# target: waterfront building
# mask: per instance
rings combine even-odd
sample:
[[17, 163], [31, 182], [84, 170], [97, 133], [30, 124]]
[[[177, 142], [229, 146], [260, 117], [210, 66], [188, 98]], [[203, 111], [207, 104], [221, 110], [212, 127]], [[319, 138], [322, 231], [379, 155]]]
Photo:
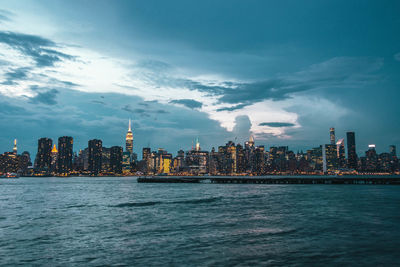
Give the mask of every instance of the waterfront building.
[[18, 170], [18, 166], [19, 160], [17, 155], [13, 152], [6, 152], [0, 155], [0, 173], [12, 172], [16, 173]]
[[369, 146], [368, 144], [368, 149], [365, 153], [365, 161], [363, 165], [363, 171], [372, 172], [374, 172], [378, 170], [378, 156], [376, 151], [376, 147], [374, 144], [370, 144]]
[[131, 169], [131, 156], [130, 152], [123, 152], [122, 159], [122, 167], [123, 173], [129, 173]]
[[32, 166], [32, 164], [30, 154], [28, 151], [25, 151], [20, 155], [23, 156], [27, 159], [27, 165], [28, 167]]
[[73, 138], [69, 136], [58, 137], [58, 168], [57, 172], [62, 175], [69, 175], [72, 170], [72, 166], [73, 146]]
[[58, 151], [56, 147], [56, 144], [54, 144], [50, 154], [51, 159], [50, 170], [51, 173], [55, 173], [57, 170], [58, 153]]
[[110, 148], [110, 171], [115, 174], [121, 174], [122, 172], [122, 168], [123, 152], [123, 148], [119, 146], [114, 146]]
[[219, 153], [214, 149], [216, 148], [212, 147], [209, 157], [209, 173], [212, 175], [217, 175], [218, 173], [218, 163]]
[[158, 171], [156, 171], [160, 174], [169, 174], [171, 171], [172, 157], [173, 156], [165, 151], [161, 151], [158, 156]]
[[37, 173], [46, 174], [50, 171], [51, 167], [51, 157], [52, 143], [52, 139], [48, 138], [40, 138], [38, 141], [38, 150], [36, 156], [35, 165], [35, 169]]
[[88, 140], [89, 157], [88, 162], [88, 167], [89, 172], [93, 175], [97, 175], [101, 172], [102, 162], [102, 141], [98, 139]]
[[323, 172], [325, 173], [331, 171], [335, 171], [337, 168], [337, 149], [336, 144], [327, 144], [325, 145], [324, 145], [322, 150], [323, 162]]
[[246, 168], [245, 166], [245, 171], [250, 173], [253, 171], [254, 165], [254, 160], [255, 144], [254, 137], [251, 135], [250, 134], [249, 140], [245, 142], [244, 151], [245, 157], [244, 161], [245, 161]]
[[208, 173], [208, 167], [209, 153], [210, 152], [201, 150], [200, 143], [198, 139], [196, 139], [196, 143], [194, 149], [187, 151], [186, 155], [185, 164], [187, 168], [190, 173], [195, 175]]
[[265, 171], [265, 151], [264, 146], [257, 146], [255, 150], [255, 158], [254, 162], [255, 166], [254, 165], [255, 173], [259, 175], [263, 175]]
[[351, 169], [357, 169], [357, 156], [356, 152], [355, 133], [353, 132], [347, 132], [347, 167]]
[[179, 150], [177, 153], [177, 155], [173, 160], [173, 166], [174, 172], [178, 173], [184, 170], [185, 166], [185, 152], [183, 150]]
[[242, 145], [241, 144], [237, 144], [236, 147], [236, 172], [239, 173], [245, 173], [246, 171], [246, 158], [245, 151]]
[[308, 151], [307, 155], [310, 163], [310, 168], [315, 171], [321, 171], [323, 168], [323, 159], [322, 150], [322, 146], [318, 146], [320, 147], [316, 147]]
[[338, 167], [343, 168], [344, 168], [346, 164], [345, 153], [344, 138], [340, 139], [339, 139], [336, 144], [337, 150], [337, 157]]
[[111, 172], [111, 168], [110, 163], [111, 152], [110, 148], [104, 147], [103, 145], [101, 155], [101, 172], [102, 172], [106, 173]]

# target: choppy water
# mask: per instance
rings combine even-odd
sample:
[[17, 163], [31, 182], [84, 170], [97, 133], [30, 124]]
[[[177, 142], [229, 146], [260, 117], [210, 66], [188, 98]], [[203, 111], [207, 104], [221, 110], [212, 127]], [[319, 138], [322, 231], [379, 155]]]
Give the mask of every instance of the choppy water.
[[0, 180], [0, 266], [31, 265], [66, 266], [133, 265], [137, 266], [166, 265], [293, 265], [400, 265], [400, 186], [332, 185], [180, 184], [138, 184], [134, 178], [21, 178], [17, 180]]

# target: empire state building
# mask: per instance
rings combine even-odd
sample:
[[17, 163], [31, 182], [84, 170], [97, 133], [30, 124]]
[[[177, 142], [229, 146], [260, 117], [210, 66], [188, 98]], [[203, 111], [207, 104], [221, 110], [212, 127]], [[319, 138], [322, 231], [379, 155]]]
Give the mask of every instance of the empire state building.
[[126, 135], [126, 151], [130, 153], [131, 156], [133, 152], [133, 134], [131, 128], [131, 121], [129, 118], [129, 124], [128, 131]]

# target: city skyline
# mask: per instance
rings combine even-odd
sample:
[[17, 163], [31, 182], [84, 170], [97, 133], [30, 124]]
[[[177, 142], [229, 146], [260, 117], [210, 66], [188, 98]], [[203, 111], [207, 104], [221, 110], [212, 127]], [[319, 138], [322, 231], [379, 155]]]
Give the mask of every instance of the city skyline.
[[251, 133], [257, 141], [265, 145], [288, 145], [297, 151], [325, 141], [327, 128], [335, 127], [337, 133], [358, 132], [358, 154], [369, 144], [375, 143], [379, 152], [390, 144], [400, 145], [396, 100], [399, 96], [400, 78], [398, 74], [400, 66], [398, 1], [388, 1], [383, 5], [374, 1], [353, 2], [343, 1], [333, 3], [314, 1], [287, 3], [264, 1], [232, 1], [228, 12], [224, 3], [209, 1], [194, 4], [183, 1], [171, 1], [167, 3], [130, 1], [38, 1], [23, 0], [19, 1], [2, 1], [0, 15], [0, 124], [4, 125], [0, 138], [0, 148], [6, 151], [14, 138], [33, 155], [36, 149], [33, 141], [45, 136], [55, 139], [61, 136], [74, 136], [76, 148], [85, 148], [87, 140], [94, 138], [101, 139], [106, 146], [125, 146], [120, 135], [126, 129], [126, 118], [133, 118], [137, 147], [163, 147], [171, 152], [188, 148], [195, 137], [199, 136], [204, 147], [210, 148], [230, 140], [246, 140]]
[[18, 153], [17, 139], [14, 139], [12, 151], [7, 151], [0, 155], [0, 173], [17, 173], [24, 176], [62, 176], [81, 175], [100, 176], [121, 175], [125, 176], [136, 175], [259, 175], [326, 174], [330, 175], [357, 174], [395, 174], [399, 172], [399, 164], [395, 145], [390, 145], [386, 151], [382, 153], [376, 152], [376, 144], [369, 144], [365, 153], [357, 154], [357, 140], [355, 132], [346, 132], [346, 138], [337, 138], [335, 127], [329, 127], [329, 139], [325, 142], [297, 152], [286, 146], [266, 146], [255, 143], [254, 135], [250, 135], [247, 141], [242, 143], [235, 139], [208, 149], [202, 148], [198, 136], [194, 141], [190, 149], [184, 150], [180, 149], [175, 155], [164, 148], [143, 147], [141, 156], [133, 151], [135, 135], [132, 126], [131, 118], [129, 119], [125, 139], [125, 149], [121, 146], [105, 147], [101, 139], [90, 139], [87, 143], [87, 147], [78, 151], [74, 147], [74, 138], [70, 136], [62, 136], [58, 138], [58, 148], [51, 138], [39, 138], [37, 144], [37, 154], [32, 157], [26, 150], [22, 154]]
[[[128, 122], [128, 128], [124, 139], [118, 144], [108, 144], [107, 147], [118, 146], [123, 147], [123, 150], [132, 154], [140, 155], [143, 148], [164, 149], [166, 146], [151, 147], [149, 141], [147, 146], [140, 147], [136, 146], [133, 140], [134, 136], [133, 130], [131, 126], [133, 120], [129, 119]], [[350, 140], [348, 139], [354, 140], [354, 131], [347, 132], [342, 134], [338, 137], [336, 136], [334, 127], [329, 127], [329, 135], [325, 143], [315, 144], [307, 147], [302, 145], [296, 152], [303, 151], [311, 148], [311, 147], [328, 144], [337, 145], [339, 141], [344, 143], [344, 139]], [[379, 153], [387, 152], [392, 146], [397, 147], [395, 144], [388, 144], [384, 147], [379, 147], [374, 143], [370, 143], [363, 147], [357, 146], [359, 149], [353, 149], [351, 153], [362, 154], [373, 145], [376, 150]], [[259, 146], [272, 147], [281, 146], [285, 146], [285, 144], [278, 145], [276, 144], [268, 144], [264, 142], [257, 142], [252, 133], [245, 140], [238, 140], [237, 137], [234, 138], [235, 142], [244, 143], [249, 139], [255, 144]], [[188, 151], [194, 149], [200, 145], [199, 135], [191, 140], [191, 144], [180, 145], [178, 150]], [[73, 152], [76, 153], [88, 147], [88, 142], [92, 140], [100, 140], [103, 144], [103, 139], [89, 138], [84, 146], [77, 148], [75, 144]], [[17, 139], [13, 139], [12, 146], [13, 148], [9, 150], [5, 149], [2, 151], [4, 152], [17, 150]], [[37, 148], [32, 152], [26, 149], [21, 150], [29, 152], [35, 159]], [[205, 150], [209, 151], [213, 148], [217, 148], [220, 144], [205, 148]], [[346, 155], [352, 145], [346, 142]], [[38, 139], [45, 139], [56, 140], [59, 138], [42, 137]], [[57, 151], [58, 147], [54, 142], [52, 149]], [[232, 140], [225, 140], [225, 142], [234, 141]], [[352, 137], [348, 137], [350, 133]]]

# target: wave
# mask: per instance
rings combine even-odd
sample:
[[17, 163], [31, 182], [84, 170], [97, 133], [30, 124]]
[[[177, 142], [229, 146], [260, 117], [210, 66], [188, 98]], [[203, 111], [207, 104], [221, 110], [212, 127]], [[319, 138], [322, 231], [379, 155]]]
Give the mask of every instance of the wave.
[[136, 207], [147, 206], [151, 206], [163, 203], [161, 202], [128, 202], [126, 203], [122, 203], [112, 206], [113, 207], [120, 207], [118, 208], [127, 207]]
[[110, 206], [112, 207], [116, 207], [120, 208], [127, 207], [136, 207], [151, 206], [159, 204], [194, 204], [211, 203], [217, 201], [221, 199], [221, 197], [214, 197], [214, 198], [194, 199], [176, 201], [168, 202], [155, 201], [147, 202], [131, 202], [121, 203], [116, 205]]
[[78, 208], [89, 207], [98, 206], [96, 205], [81, 204], [77, 204], [79, 205], [73, 205], [65, 206], [65, 208]]
[[215, 202], [223, 198], [219, 197], [213, 197], [213, 198], [195, 199], [190, 199], [188, 200], [176, 201], [170, 203], [177, 204], [193, 204], [210, 203]]

